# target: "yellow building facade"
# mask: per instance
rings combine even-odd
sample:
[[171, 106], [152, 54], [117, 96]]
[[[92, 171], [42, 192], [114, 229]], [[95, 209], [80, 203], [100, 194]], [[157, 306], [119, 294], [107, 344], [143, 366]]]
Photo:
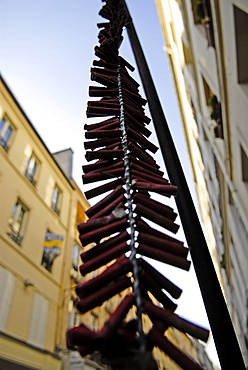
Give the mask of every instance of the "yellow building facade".
[[62, 368], [61, 349], [65, 349], [65, 335], [70, 319], [68, 311], [70, 307], [71, 293], [79, 278], [77, 270], [80, 248], [77, 236], [76, 224], [86, 219], [84, 211], [88, 206], [86, 199], [75, 183], [66, 172], [66, 160], [73, 155], [70, 150], [52, 155], [41, 139], [5, 82], [1, 76], [0, 85], [0, 189], [1, 196], [0, 209], [1, 217], [0, 234], [0, 369], [39, 369], [54, 370]]

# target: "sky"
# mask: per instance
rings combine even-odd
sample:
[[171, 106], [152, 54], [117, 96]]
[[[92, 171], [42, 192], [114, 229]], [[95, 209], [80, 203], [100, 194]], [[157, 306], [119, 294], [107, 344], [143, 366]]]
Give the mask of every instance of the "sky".
[[[81, 166], [86, 163], [84, 156], [84, 123], [91, 123], [90, 119], [86, 119], [86, 109], [88, 98], [88, 88], [91, 84], [90, 79], [90, 70], [94, 58], [94, 48], [98, 43], [98, 30], [97, 23], [105, 20], [97, 14], [103, 5], [102, 0], [0, 0], [1, 21], [0, 26], [0, 71], [11, 90], [50, 151], [55, 152], [69, 148], [73, 149], [73, 178], [83, 192], [87, 190], [81, 179], [82, 173]], [[200, 217], [183, 130], [168, 58], [164, 48], [164, 42], [155, 4], [155, 0], [126, 0], [131, 15], [162, 105], [197, 210]], [[189, 320], [205, 327], [210, 328], [193, 268], [188, 272], [176, 271], [164, 265], [158, 264], [158, 269], [184, 290], [176, 313]], [[135, 67], [136, 66], [126, 31], [123, 32], [124, 40], [119, 53]], [[213, 361], [217, 361], [213, 340], [209, 340], [208, 351]], [[160, 151], [155, 157], [162, 170], [166, 171]], [[137, 68], [132, 76], [141, 84]], [[158, 144], [155, 132], [149, 139]], [[184, 239], [182, 227], [177, 238]], [[145, 97], [141, 85], [140, 93]], [[153, 131], [152, 124], [148, 128]]]

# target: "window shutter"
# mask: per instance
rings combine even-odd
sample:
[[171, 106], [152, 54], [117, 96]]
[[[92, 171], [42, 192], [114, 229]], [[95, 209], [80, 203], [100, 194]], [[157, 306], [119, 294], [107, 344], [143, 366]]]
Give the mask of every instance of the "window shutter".
[[48, 313], [48, 309], [49, 303], [44, 297], [37, 293], [35, 293], [33, 306], [32, 315], [30, 326], [28, 341], [32, 344], [38, 347], [44, 348], [45, 344], [45, 340], [47, 323]]
[[13, 274], [8, 271], [2, 267], [0, 265], [0, 283], [1, 281], [0, 288], [0, 330], [2, 330], [6, 328], [11, 303], [14, 290], [15, 284], [16, 279]]

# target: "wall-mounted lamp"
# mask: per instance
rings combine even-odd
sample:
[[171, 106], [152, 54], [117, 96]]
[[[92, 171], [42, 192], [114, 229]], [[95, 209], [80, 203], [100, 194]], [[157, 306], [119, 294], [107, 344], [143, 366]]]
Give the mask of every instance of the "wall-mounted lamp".
[[31, 280], [27, 279], [24, 280], [24, 285], [26, 288], [30, 286], [34, 286], [34, 284]]

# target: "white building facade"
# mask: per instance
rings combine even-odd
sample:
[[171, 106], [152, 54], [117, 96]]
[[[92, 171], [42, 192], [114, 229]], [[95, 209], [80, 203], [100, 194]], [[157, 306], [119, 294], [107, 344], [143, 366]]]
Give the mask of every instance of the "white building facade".
[[183, 0], [155, 0], [165, 41], [165, 51], [168, 55], [173, 75], [187, 144], [192, 166], [202, 219], [208, 244], [223, 291], [246, 364], [247, 364], [248, 336], [248, 310], [247, 306], [248, 294], [248, 70], [247, 66], [248, 56], [248, 2], [244, 0]]

